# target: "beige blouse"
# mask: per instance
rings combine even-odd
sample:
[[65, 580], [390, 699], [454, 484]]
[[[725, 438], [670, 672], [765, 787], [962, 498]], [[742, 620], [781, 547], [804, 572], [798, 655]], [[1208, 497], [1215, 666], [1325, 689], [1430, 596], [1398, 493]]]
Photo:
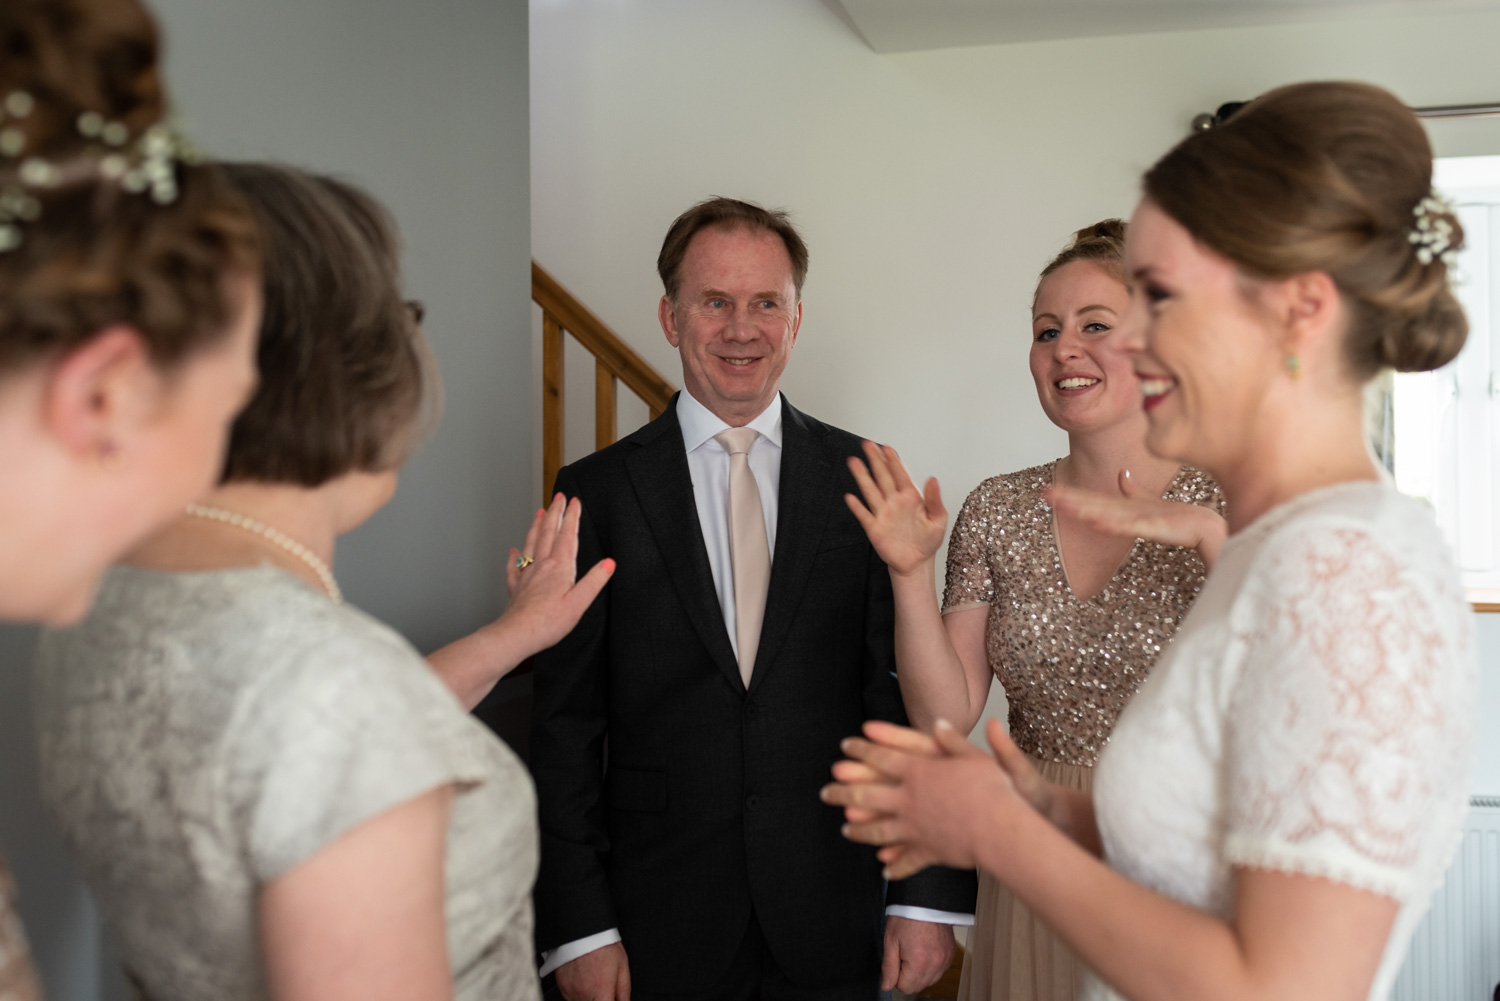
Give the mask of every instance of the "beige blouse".
[[110, 571], [88, 620], [73, 629], [43, 634], [36, 675], [43, 794], [75, 860], [119, 939], [124, 963], [151, 1001], [268, 1001], [257, 929], [255, 900], [261, 888], [371, 818], [440, 786], [457, 786], [446, 843], [447, 936], [457, 1001], [540, 999], [534, 962], [530, 892], [538, 862], [534, 791], [524, 765], [460, 704], [406, 640], [356, 609], [338, 605], [283, 571], [268, 567], [193, 573], [163, 573], [123, 567]]
[[[1200, 590], [1207, 571], [1196, 550], [1137, 540], [1123, 564], [1101, 593], [1084, 602], [1075, 597], [1064, 574], [1051, 511], [1041, 493], [1052, 481], [1056, 461], [985, 480], [968, 496], [955, 523], [948, 548], [944, 613], [988, 604], [987, 649], [989, 663], [1005, 689], [1009, 705], [1010, 734], [1021, 749], [1040, 760], [1092, 767], [1125, 704], [1140, 686]], [[1184, 466], [1165, 491], [1163, 499], [1193, 503], [1223, 512], [1223, 497], [1212, 479], [1200, 471]]]

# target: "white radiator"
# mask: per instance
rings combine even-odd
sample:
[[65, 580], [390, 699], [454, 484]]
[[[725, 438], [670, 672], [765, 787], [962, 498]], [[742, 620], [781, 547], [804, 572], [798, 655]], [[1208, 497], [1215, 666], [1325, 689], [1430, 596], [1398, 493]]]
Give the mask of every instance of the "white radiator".
[[1431, 910], [1414, 935], [1408, 959], [1397, 981], [1392, 1001], [1492, 1001], [1500, 981], [1500, 797], [1476, 797], [1465, 823], [1465, 837]]

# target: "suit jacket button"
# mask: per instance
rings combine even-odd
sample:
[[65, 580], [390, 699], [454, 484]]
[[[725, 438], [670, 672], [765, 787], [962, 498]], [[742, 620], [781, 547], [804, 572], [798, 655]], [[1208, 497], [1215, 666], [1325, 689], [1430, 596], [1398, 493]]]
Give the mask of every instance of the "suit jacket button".
[[745, 803], [746, 810], [753, 812], [758, 808], [759, 800], [757, 796], [751, 795], [746, 798]]
[[757, 716], [759, 710], [757, 704], [750, 702], [746, 704], [744, 712], [747, 718], [753, 718]]

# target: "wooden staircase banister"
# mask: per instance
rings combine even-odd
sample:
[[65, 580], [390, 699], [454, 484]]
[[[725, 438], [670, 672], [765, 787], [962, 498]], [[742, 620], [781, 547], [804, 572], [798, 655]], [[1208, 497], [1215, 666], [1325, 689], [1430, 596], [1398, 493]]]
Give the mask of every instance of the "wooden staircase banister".
[[563, 332], [569, 333], [595, 357], [595, 448], [604, 448], [617, 439], [616, 418], [617, 382], [621, 381], [646, 404], [652, 420], [663, 413], [676, 390], [610, 328], [582, 304], [534, 259], [532, 263], [532, 299], [543, 310], [543, 502], [550, 500], [557, 471], [561, 468], [564, 445], [564, 385]]

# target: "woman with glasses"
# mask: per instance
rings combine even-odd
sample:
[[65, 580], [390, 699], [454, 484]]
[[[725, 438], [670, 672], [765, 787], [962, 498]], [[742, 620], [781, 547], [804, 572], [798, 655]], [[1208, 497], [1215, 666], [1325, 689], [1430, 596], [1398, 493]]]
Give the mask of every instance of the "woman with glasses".
[[256, 395], [234, 426], [221, 484], [110, 572], [94, 612], [81, 626], [44, 637], [37, 675], [44, 795], [121, 946], [124, 963], [143, 995], [156, 1001], [210, 997], [220, 1001], [537, 997], [529, 896], [538, 856], [534, 793], [522, 762], [466, 711], [521, 660], [565, 635], [605, 583], [613, 567], [607, 560], [574, 583], [579, 506], [558, 501], [536, 517], [523, 551], [511, 553], [509, 608], [499, 620], [433, 655], [429, 663], [390, 629], [345, 604], [330, 568], [335, 539], [363, 522], [389, 499], [431, 411], [435, 377], [413, 306], [400, 298], [394, 230], [380, 205], [350, 185], [275, 166], [233, 165], [227, 170], [254, 210], [266, 243], [265, 307]]

